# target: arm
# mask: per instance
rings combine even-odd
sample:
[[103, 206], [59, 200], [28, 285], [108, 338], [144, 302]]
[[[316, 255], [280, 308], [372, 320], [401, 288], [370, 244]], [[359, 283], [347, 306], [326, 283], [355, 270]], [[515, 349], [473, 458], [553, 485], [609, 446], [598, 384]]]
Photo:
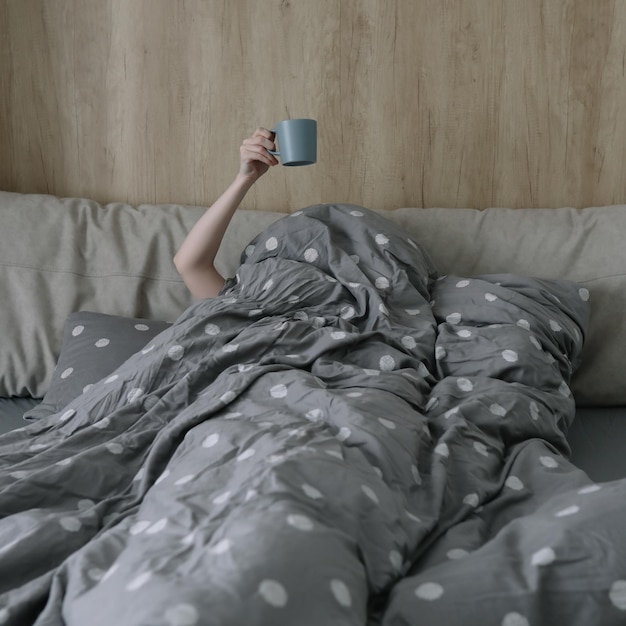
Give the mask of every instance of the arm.
[[188, 234], [174, 258], [174, 264], [194, 298], [199, 299], [216, 296], [224, 286], [225, 281], [214, 266], [214, 260], [226, 230], [234, 213], [253, 184], [274, 165], [279, 161], [266, 150], [275, 150], [272, 133], [266, 129], [260, 128], [249, 138], [244, 140], [240, 149], [240, 170], [232, 183], [198, 221]]

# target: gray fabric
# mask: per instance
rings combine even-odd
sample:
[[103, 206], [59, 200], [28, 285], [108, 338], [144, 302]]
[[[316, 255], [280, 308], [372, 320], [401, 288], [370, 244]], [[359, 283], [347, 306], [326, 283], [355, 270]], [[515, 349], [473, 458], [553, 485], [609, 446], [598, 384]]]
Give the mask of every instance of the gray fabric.
[[249, 246], [236, 278], [220, 297], [198, 303], [115, 372], [60, 412], [0, 438], [0, 536], [5, 537], [0, 564], [0, 601], [4, 623], [49, 625], [298, 624], [444, 624], [454, 626], [530, 624], [607, 625], [624, 623], [626, 550], [622, 537], [625, 482], [597, 485], [567, 460], [566, 428], [575, 414], [568, 382], [579, 357], [589, 309], [576, 283], [533, 279], [506, 274], [469, 279], [438, 275], [420, 246], [401, 229], [367, 210], [347, 205], [315, 207], [275, 223]]
[[24, 426], [24, 422], [23, 417], [24, 413], [36, 406], [40, 401], [39, 399], [27, 398], [6, 398], [0, 397], [0, 433], [6, 433], [16, 428]]
[[115, 316], [94, 312], [82, 311], [70, 314], [65, 322], [60, 356], [54, 371], [51, 383], [41, 403], [24, 414], [25, 419], [37, 419], [57, 412], [104, 377], [111, 373], [133, 354], [141, 349], [158, 334], [170, 326], [170, 322]]
[[625, 452], [626, 434], [626, 407], [582, 407], [577, 409], [575, 420], [568, 431], [567, 436], [571, 449], [571, 459], [573, 463], [585, 471], [593, 480], [603, 482], [626, 478], [626, 456]]

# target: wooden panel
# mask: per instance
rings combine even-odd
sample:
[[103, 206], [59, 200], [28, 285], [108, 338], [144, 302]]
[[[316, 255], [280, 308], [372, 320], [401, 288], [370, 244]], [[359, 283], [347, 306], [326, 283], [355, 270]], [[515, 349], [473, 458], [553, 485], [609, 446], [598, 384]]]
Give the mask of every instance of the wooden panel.
[[289, 117], [316, 117], [319, 122], [319, 163], [305, 168], [275, 168], [248, 197], [246, 207], [291, 210], [317, 202], [346, 201], [378, 208], [404, 206], [493, 207], [583, 206], [626, 202], [626, 118], [619, 110], [626, 97], [626, 2], [603, 0], [347, 0], [0, 0], [0, 189], [90, 197], [102, 201], [210, 203], [237, 171], [239, 141], [256, 128]]

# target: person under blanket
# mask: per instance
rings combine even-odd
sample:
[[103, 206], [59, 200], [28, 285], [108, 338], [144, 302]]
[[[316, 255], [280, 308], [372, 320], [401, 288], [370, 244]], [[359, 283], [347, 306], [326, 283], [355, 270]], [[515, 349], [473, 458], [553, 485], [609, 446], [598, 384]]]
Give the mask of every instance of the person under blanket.
[[250, 137], [243, 140], [240, 150], [240, 170], [232, 183], [198, 221], [188, 234], [174, 258], [174, 264], [194, 298], [201, 299], [217, 296], [225, 285], [225, 280], [215, 268], [214, 261], [225, 232], [233, 215], [254, 183], [272, 167], [280, 163], [268, 150], [277, 150], [274, 141], [274, 133], [260, 126]]

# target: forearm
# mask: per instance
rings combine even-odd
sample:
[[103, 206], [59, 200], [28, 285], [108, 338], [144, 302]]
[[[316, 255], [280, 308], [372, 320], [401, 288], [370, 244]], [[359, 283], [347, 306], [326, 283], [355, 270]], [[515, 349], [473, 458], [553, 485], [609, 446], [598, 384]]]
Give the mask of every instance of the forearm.
[[190, 231], [174, 258], [175, 264], [181, 274], [185, 269], [203, 267], [212, 268], [218, 250], [224, 235], [233, 215], [254, 182], [239, 175], [198, 221]]

